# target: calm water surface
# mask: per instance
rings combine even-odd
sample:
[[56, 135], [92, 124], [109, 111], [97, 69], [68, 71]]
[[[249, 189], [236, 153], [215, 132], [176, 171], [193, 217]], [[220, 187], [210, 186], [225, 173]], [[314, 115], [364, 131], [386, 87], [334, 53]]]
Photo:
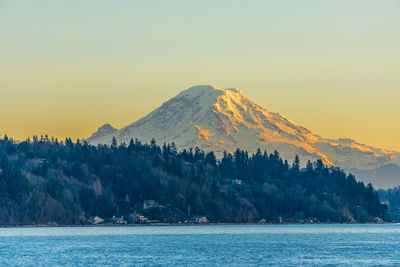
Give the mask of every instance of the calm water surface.
[[386, 224], [384, 225], [265, 225], [247, 226], [243, 225], [225, 226], [162, 226], [120, 227], [78, 227], [32, 228], [0, 228], [0, 266], [22, 265], [27, 266], [219, 266], [312, 266], [316, 265], [333, 266], [400, 266], [400, 224]]

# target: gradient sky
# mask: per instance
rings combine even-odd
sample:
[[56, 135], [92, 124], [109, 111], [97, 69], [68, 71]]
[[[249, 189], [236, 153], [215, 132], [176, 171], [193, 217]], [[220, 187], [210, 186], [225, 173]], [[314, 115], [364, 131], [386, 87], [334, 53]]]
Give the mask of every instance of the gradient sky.
[[34, 134], [47, 134], [58, 137], [86, 138], [102, 124], [109, 123], [119, 128], [135, 121], [184, 89], [197, 84], [213, 84], [222, 88], [233, 87], [238, 88], [256, 103], [272, 111], [278, 112], [322, 136], [336, 138], [343, 137], [352, 138], [366, 144], [400, 151], [400, 1], [369, 0], [305, 1], [187, 1], [117, 1], [86, 0], [30, 1], [0, 0], [0, 134], [6, 134], [17, 139], [23, 139]]

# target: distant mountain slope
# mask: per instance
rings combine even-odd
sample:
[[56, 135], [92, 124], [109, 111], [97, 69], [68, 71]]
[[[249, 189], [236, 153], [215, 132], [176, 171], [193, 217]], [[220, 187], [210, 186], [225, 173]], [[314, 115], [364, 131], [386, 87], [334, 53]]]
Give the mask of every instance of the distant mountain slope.
[[136, 138], [144, 142], [149, 142], [153, 137], [159, 144], [175, 142], [179, 149], [197, 147], [207, 151], [214, 150], [219, 156], [224, 151], [233, 152], [238, 148], [249, 151], [254, 152], [259, 148], [269, 151], [278, 150], [282, 157], [292, 161], [296, 154], [300, 156], [303, 163], [307, 160], [315, 160], [320, 158], [327, 164], [337, 165], [347, 169], [373, 170], [389, 163], [399, 164], [400, 153], [393, 151], [389, 151], [364, 145], [350, 139], [326, 139], [314, 134], [305, 128], [291, 121], [278, 113], [271, 112], [261, 107], [250, 100], [240, 91], [236, 89], [221, 89], [211, 85], [202, 85], [189, 88], [163, 104], [158, 108], [143, 118], [117, 131], [109, 125], [103, 126], [87, 140], [90, 144], [110, 143], [114, 136], [118, 142], [124, 142], [128, 143], [131, 138]]
[[354, 169], [348, 170], [352, 173], [357, 177], [367, 183], [372, 183], [375, 187], [387, 189], [388, 188], [392, 188], [396, 187], [400, 185], [400, 167], [395, 164], [388, 164], [372, 170], [362, 170]]

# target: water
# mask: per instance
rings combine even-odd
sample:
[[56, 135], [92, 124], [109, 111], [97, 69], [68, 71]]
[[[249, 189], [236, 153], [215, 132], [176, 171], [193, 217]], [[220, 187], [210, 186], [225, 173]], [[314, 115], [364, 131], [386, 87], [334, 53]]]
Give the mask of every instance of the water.
[[37, 228], [0, 228], [0, 265], [5, 266], [23, 265], [28, 266], [307, 266], [311, 265], [346, 266], [400, 266], [400, 224], [386, 224], [384, 225], [259, 225], [249, 226], [245, 225], [213, 226], [148, 226], [126, 227], [71, 227]]

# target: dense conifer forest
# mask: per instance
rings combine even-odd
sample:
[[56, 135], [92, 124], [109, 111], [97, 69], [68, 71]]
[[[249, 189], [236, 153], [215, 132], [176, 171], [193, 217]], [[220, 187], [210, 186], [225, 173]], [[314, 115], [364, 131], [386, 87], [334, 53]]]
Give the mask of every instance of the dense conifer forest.
[[[300, 164], [298, 157], [292, 164], [282, 159], [276, 151], [270, 154], [260, 151], [252, 155], [238, 149], [234, 154], [227, 153], [220, 159], [216, 159], [214, 152], [206, 153], [197, 148], [188, 150], [178, 151], [173, 143], [159, 146], [153, 141], [149, 144], [143, 144], [134, 139], [128, 144], [117, 144], [114, 138], [112, 145], [93, 146], [81, 141], [73, 142], [70, 138], [61, 142], [47, 136], [19, 142], [14, 141], [6, 136], [0, 140], [0, 225], [54, 224], [58, 225], [87, 224], [90, 217], [95, 216], [109, 218], [123, 216], [127, 219], [131, 213], [141, 213], [151, 219], [169, 223], [182, 222], [195, 215], [206, 216], [210, 222], [230, 222], [243, 223], [263, 221], [272, 223], [304, 221], [323, 222], [365, 222], [374, 221], [377, 217], [388, 221], [387, 206], [380, 203], [377, 192], [370, 186], [357, 181], [354, 176], [345, 174], [339, 167], [326, 166], [319, 160], [313, 163]], [[159, 206], [143, 210], [144, 200], [153, 200]]]
[[379, 189], [378, 192], [380, 199], [388, 205], [388, 212], [390, 216], [391, 219], [395, 222], [400, 222], [400, 187], [397, 187], [389, 189], [383, 190], [385, 189]]

